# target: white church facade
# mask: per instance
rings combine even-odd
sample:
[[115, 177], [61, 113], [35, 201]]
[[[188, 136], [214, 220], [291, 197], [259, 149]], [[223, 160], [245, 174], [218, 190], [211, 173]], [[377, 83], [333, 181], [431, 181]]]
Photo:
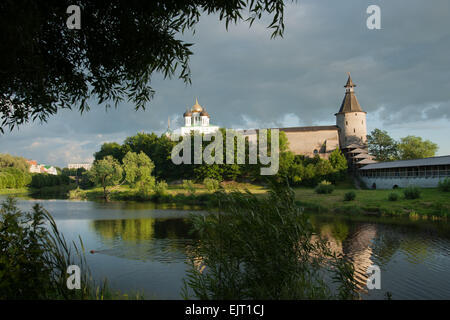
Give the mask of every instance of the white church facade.
[[206, 109], [199, 105], [197, 98], [195, 104], [183, 114], [184, 122], [184, 126], [180, 128], [180, 134], [183, 135], [190, 134], [191, 132], [203, 134], [210, 134], [215, 132], [220, 129], [218, 126], [214, 126], [210, 124], [210, 116], [206, 110]]

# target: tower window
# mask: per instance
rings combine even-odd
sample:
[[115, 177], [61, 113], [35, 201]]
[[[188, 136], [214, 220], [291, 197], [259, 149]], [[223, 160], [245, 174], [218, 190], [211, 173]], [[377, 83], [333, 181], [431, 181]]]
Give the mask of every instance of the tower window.
[[354, 129], [354, 134], [356, 131], [354, 127]]
[[362, 119], [362, 123], [363, 125], [363, 121]]
[[346, 121], [346, 125], [348, 125], [348, 121]]

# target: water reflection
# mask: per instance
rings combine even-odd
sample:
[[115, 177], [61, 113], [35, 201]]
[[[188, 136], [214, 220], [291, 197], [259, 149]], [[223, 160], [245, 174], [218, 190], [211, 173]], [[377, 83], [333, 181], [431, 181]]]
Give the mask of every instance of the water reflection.
[[[331, 249], [337, 253], [341, 253], [351, 261], [355, 268], [355, 275], [363, 298], [383, 298], [387, 291], [391, 292], [394, 299], [450, 299], [450, 279], [445, 270], [450, 263], [450, 243], [448, 226], [444, 227], [446, 231], [443, 238], [443, 226], [438, 224], [425, 224], [420, 227], [415, 223], [403, 220], [402, 223], [387, 224], [376, 220], [372, 222], [356, 221], [350, 218], [323, 216], [311, 216], [312, 221], [318, 233], [328, 240]], [[366, 273], [368, 267], [374, 264], [380, 266], [382, 286], [381, 290], [367, 290], [366, 284], [368, 275]]]
[[186, 247], [192, 242], [188, 234], [189, 227], [187, 219], [166, 219], [143, 218], [139, 219], [103, 220], [95, 220], [90, 222], [89, 226], [101, 239], [102, 247], [95, 252], [123, 258], [147, 261], [156, 261], [168, 263], [180, 261], [184, 261], [186, 256]]
[[[92, 249], [99, 253], [87, 255], [88, 264], [96, 280], [107, 278], [113, 287], [123, 291], [144, 290], [147, 297], [154, 296], [163, 299], [179, 299], [183, 279], [186, 273], [186, 258], [194, 241], [188, 232], [189, 226], [186, 217], [192, 210], [185, 211], [169, 209], [149, 203], [103, 203], [86, 201], [48, 200], [29, 201], [21, 199], [18, 204], [21, 209], [28, 211], [35, 202], [39, 202], [53, 215], [60, 230], [68, 241], [77, 241], [80, 234], [88, 251]], [[391, 292], [394, 299], [450, 299], [450, 276], [447, 271], [450, 264], [450, 223], [443, 221], [433, 221], [425, 220], [413, 221], [401, 218], [386, 218], [359, 216], [332, 216], [311, 214], [310, 218], [318, 233], [327, 238], [333, 251], [343, 254], [351, 260], [356, 270], [356, 276], [364, 299], [383, 299], [386, 292]], [[381, 290], [366, 290], [367, 266], [377, 264], [381, 270]]]

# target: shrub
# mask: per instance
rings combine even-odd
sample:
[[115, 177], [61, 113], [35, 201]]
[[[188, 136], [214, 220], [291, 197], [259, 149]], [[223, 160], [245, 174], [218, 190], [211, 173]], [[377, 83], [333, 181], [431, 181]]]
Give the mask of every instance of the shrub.
[[168, 187], [168, 184], [163, 180], [158, 182], [155, 185], [154, 190], [157, 196], [162, 196], [166, 195]]
[[345, 193], [344, 197], [344, 201], [353, 201], [356, 197], [356, 193], [354, 191], [350, 191], [350, 192]]
[[388, 200], [391, 201], [397, 201], [399, 197], [398, 194], [393, 192], [394, 193], [390, 193], [388, 197]]
[[203, 181], [203, 183], [208, 191], [213, 192], [217, 191], [219, 188], [219, 181], [214, 179], [209, 178], [205, 178]]
[[324, 180], [315, 188], [315, 192], [319, 194], [331, 194], [334, 190], [334, 186], [329, 182], [325, 180]]
[[416, 186], [409, 186], [403, 190], [404, 195], [405, 199], [416, 199], [420, 198], [421, 192], [421, 190]]
[[[89, 280], [89, 276], [86, 268], [84, 254], [75, 243], [67, 244], [58, 230], [52, 216], [38, 204], [34, 205], [32, 212], [26, 213], [19, 210], [14, 199], [10, 197], [1, 204], [0, 211], [0, 300], [17, 299], [85, 299], [95, 296], [95, 289]], [[67, 269], [69, 265], [78, 265], [82, 271], [81, 278], [81, 290], [69, 290], [66, 285], [67, 275]], [[102, 287], [99, 292], [101, 295], [106, 287]]]
[[68, 194], [68, 198], [71, 199], [86, 199], [87, 197], [87, 196], [86, 192], [82, 190], [78, 187], [76, 189], [70, 190], [69, 190]]
[[450, 192], [450, 178], [445, 178], [444, 180], [440, 180], [438, 184], [438, 189], [441, 191], [446, 192]]
[[196, 190], [196, 189], [192, 180], [183, 180], [182, 185], [184, 189], [188, 191], [191, 195], [195, 194]]
[[[189, 253], [190, 265], [184, 282], [183, 297], [188, 298], [193, 296], [199, 299], [231, 299], [235, 300], [260, 299], [310, 299], [357, 298], [353, 265], [341, 256], [332, 254], [325, 241], [318, 236], [313, 237], [314, 229], [309, 219], [295, 203], [295, 195], [292, 189], [282, 186], [272, 185], [269, 196], [263, 198], [235, 191], [228, 193], [222, 190], [216, 193], [220, 213], [213, 213], [206, 215], [191, 215], [193, 230], [200, 237], [198, 246], [193, 246]], [[324, 280], [332, 279], [336, 286]]]

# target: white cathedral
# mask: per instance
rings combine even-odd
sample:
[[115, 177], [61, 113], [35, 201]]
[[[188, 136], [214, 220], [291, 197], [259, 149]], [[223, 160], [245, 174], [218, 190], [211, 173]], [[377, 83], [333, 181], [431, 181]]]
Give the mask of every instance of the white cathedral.
[[210, 116], [206, 110], [206, 109], [199, 105], [197, 98], [195, 104], [183, 114], [184, 120], [184, 126], [180, 128], [181, 135], [190, 134], [191, 132], [203, 134], [210, 134], [220, 129], [216, 126], [210, 125]]

